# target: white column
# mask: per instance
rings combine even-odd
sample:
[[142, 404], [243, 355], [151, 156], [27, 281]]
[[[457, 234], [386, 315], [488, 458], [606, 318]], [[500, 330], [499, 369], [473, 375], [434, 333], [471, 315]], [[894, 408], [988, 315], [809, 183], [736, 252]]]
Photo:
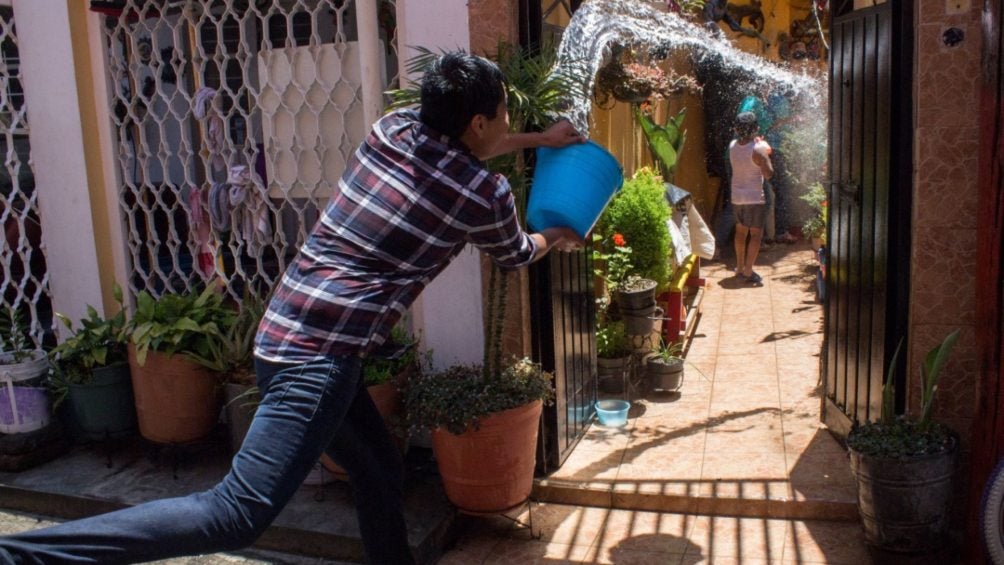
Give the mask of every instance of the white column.
[[[421, 332], [424, 347], [433, 351], [435, 367], [440, 368], [456, 362], [473, 363], [482, 361], [484, 333], [483, 328], [480, 258], [478, 251], [468, 247], [423, 293], [413, 308], [415, 329]], [[416, 54], [414, 47], [424, 47], [436, 52], [443, 50], [469, 49], [470, 42], [467, 0], [437, 0], [433, 10], [428, 2], [397, 1], [398, 42], [400, 58], [400, 68], [404, 69], [407, 61]], [[415, 82], [422, 77], [408, 77]]]
[[45, 247], [54, 310], [65, 314], [74, 320], [85, 317], [87, 303], [102, 311], [101, 291], [84, 152], [84, 141], [67, 4], [66, 0], [18, 0], [13, 5], [29, 125], [31, 152], [42, 225], [42, 240]]
[[383, 67], [380, 63], [382, 55], [379, 38], [379, 30], [377, 18], [377, 0], [356, 0], [357, 16], [357, 26], [359, 30], [359, 47], [360, 67], [362, 80], [361, 91], [363, 110], [366, 124], [372, 124], [383, 114], [383, 91], [385, 86], [383, 78]]

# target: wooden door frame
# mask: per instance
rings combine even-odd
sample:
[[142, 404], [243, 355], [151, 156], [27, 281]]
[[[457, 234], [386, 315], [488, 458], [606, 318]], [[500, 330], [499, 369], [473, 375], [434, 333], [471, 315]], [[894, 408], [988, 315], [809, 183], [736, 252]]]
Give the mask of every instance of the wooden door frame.
[[967, 563], [985, 563], [985, 555], [979, 529], [983, 488], [997, 462], [1004, 456], [1004, 358], [1004, 291], [1000, 282], [1004, 276], [1002, 265], [1004, 252], [1004, 146], [1004, 46], [1001, 27], [1004, 16], [1004, 0], [984, 0], [984, 15], [982, 19], [982, 80], [980, 92], [980, 139], [978, 197], [977, 252], [975, 335], [979, 362], [978, 391], [979, 401], [972, 428], [967, 523]]

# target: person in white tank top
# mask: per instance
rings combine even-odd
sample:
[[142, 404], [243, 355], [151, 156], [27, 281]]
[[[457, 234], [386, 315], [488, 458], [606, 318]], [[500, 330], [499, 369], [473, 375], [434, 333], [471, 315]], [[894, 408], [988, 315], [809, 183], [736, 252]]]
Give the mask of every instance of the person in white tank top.
[[773, 174], [773, 168], [770, 159], [771, 147], [757, 136], [757, 123], [755, 114], [751, 112], [743, 112], [737, 115], [735, 129], [737, 138], [730, 143], [729, 154], [732, 171], [731, 188], [731, 200], [736, 217], [735, 244], [737, 262], [736, 267], [736, 277], [751, 284], [762, 285], [762, 277], [753, 271], [753, 265], [759, 252], [766, 219], [767, 208], [763, 188], [764, 180], [770, 179]]

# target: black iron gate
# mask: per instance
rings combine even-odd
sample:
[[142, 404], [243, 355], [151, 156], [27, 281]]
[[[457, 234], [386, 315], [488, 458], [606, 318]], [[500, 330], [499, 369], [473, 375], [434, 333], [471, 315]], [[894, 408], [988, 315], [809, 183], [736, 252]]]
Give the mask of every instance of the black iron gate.
[[835, 17], [832, 26], [830, 98], [830, 165], [827, 291], [825, 314], [826, 347], [824, 352], [825, 398], [824, 421], [839, 434], [846, 434], [852, 422], [878, 418], [886, 363], [906, 325], [909, 272], [912, 113], [911, 108], [912, 1], [894, 1]]

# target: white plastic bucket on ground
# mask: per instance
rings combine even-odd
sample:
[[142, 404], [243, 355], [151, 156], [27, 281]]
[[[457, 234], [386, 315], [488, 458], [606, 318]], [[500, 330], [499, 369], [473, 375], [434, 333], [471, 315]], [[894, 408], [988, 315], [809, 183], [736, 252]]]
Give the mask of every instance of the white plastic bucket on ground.
[[537, 148], [537, 160], [527, 210], [527, 222], [535, 232], [551, 227], [569, 227], [585, 238], [615, 193], [623, 183], [623, 173], [619, 163], [606, 149], [594, 142], [588, 141], [581, 144], [573, 144], [558, 149], [543, 147]]
[[46, 427], [50, 420], [49, 402], [45, 380], [48, 370], [48, 359], [42, 350], [33, 351], [31, 359], [15, 364], [11, 353], [0, 353], [0, 433], [10, 434], [30, 432]]

